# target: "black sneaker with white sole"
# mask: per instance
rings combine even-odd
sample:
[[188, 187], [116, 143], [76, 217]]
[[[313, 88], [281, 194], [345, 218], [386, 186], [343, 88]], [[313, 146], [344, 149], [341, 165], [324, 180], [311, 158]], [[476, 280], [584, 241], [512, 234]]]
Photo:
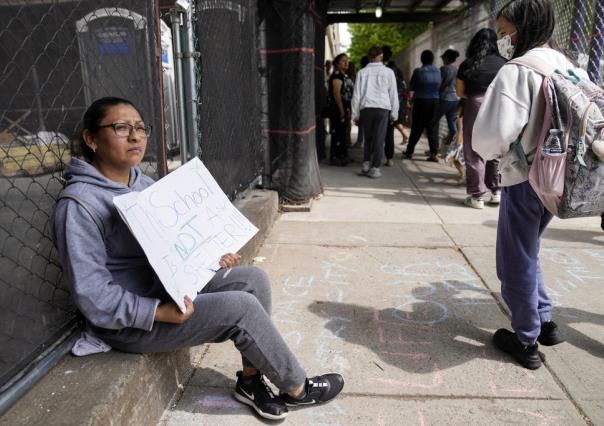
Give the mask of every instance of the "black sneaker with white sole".
[[304, 389], [298, 397], [293, 397], [287, 394], [281, 394], [281, 397], [288, 406], [300, 406], [320, 404], [328, 402], [335, 398], [341, 391], [343, 389], [344, 383], [343, 377], [339, 374], [335, 373], [331, 373], [311, 378], [307, 378], [305, 384]]
[[236, 385], [234, 396], [238, 401], [252, 407], [262, 418], [273, 420], [279, 420], [285, 418], [288, 413], [287, 407], [281, 397], [274, 395], [271, 389], [264, 380], [263, 376], [259, 373], [253, 376], [243, 376], [242, 372], [238, 370], [237, 375], [238, 379]]
[[493, 340], [496, 347], [505, 352], [511, 355], [525, 368], [533, 370], [538, 369], [542, 363], [538, 351], [538, 344], [528, 345], [522, 344], [515, 333], [506, 329], [499, 329], [494, 333]]

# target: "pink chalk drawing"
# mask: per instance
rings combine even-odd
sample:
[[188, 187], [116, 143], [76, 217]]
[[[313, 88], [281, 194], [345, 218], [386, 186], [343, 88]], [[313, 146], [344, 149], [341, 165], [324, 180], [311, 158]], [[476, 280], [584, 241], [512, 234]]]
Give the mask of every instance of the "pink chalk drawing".
[[[384, 344], [386, 343], [400, 345], [432, 345], [433, 342], [429, 341], [417, 341], [407, 340], [404, 334], [405, 329], [401, 325], [399, 322], [387, 321], [382, 320], [378, 311], [374, 311], [373, 316], [373, 322], [376, 327], [380, 343]], [[394, 333], [393, 338], [386, 338], [386, 333], [390, 334]], [[389, 326], [386, 330], [383, 325]]]
[[[526, 379], [522, 381], [524, 382], [528, 381], [531, 386], [520, 385], [516, 387], [505, 387], [496, 384], [496, 378], [506, 377], [506, 366], [508, 364], [501, 356], [493, 362], [492, 361], [488, 363], [485, 369], [488, 377], [488, 385], [494, 397], [495, 396], [501, 396], [504, 394], [513, 394], [528, 395], [537, 393], [539, 391], [536, 387], [536, 376], [531, 372], [523, 369], [523, 373]], [[486, 351], [483, 348], [482, 353], [483, 358], [487, 359]]]
[[222, 395], [208, 395], [196, 401], [196, 404], [204, 408], [223, 409], [235, 409], [240, 410], [244, 407], [230, 396]]
[[381, 351], [380, 353], [385, 355], [392, 356], [409, 358], [413, 360], [414, 361], [419, 361], [430, 358], [428, 354], [423, 352], [415, 352], [405, 353], [393, 352]]
[[418, 424], [421, 426], [425, 426], [426, 424], [426, 420], [424, 414], [421, 410], [419, 410], [417, 411], [418, 417]]
[[545, 425], [543, 426], [550, 424], [556, 420], [560, 419], [560, 417], [558, 416], [553, 416], [549, 415], [549, 416], [542, 414], [542, 413], [519, 409], [516, 409], [515, 412], [526, 415], [531, 416], [539, 420], [539, 425]]
[[399, 380], [387, 378], [371, 378], [370, 381], [376, 382], [393, 386], [397, 387], [410, 388], [429, 389], [433, 389], [441, 387], [444, 383], [442, 371], [441, 371], [435, 362], [433, 365], [431, 376], [431, 383], [422, 383]]

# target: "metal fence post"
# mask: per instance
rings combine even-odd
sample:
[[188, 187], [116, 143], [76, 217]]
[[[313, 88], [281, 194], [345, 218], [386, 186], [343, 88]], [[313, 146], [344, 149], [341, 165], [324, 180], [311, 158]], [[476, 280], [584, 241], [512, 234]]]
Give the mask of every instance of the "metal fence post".
[[[599, 83], [600, 81], [602, 69], [601, 63], [603, 54], [604, 42], [604, 6], [601, 1], [596, 1], [596, 8], [593, 27], [592, 38], [588, 67], [588, 72], [590, 79], [594, 82]], [[582, 3], [586, 0], [580, 0], [579, 3]]]
[[196, 157], [200, 154], [198, 147], [199, 147], [198, 120], [198, 108], [196, 79], [195, 60], [200, 57], [199, 52], [195, 52], [193, 28], [193, 16], [192, 3], [187, 0], [178, 0], [176, 3], [183, 13], [184, 41], [184, 52], [182, 52], [183, 64], [184, 99], [186, 119], [186, 129], [188, 140], [188, 151], [191, 158]]
[[[268, 90], [268, 78], [267, 76], [268, 68], [266, 55], [259, 53], [258, 58], [259, 61], [258, 66], [259, 73], [261, 116], [261, 129], [269, 129], [269, 113]], [[263, 149], [263, 161], [262, 186], [266, 188], [270, 188], [272, 179], [272, 169], [270, 147], [270, 138], [268, 132], [262, 131], [260, 139]], [[266, 48], [266, 18], [261, 18], [258, 28], [258, 42], [257, 51], [262, 53]]]
[[173, 43], [175, 80], [177, 102], [178, 106], [176, 110], [178, 124], [177, 129], [177, 133], [179, 140], [181, 164], [187, 163], [188, 158], [188, 154], [187, 131], [185, 119], [185, 108], [182, 64], [181, 41], [181, 31], [180, 33], [181, 17], [180, 12], [175, 9], [170, 10], [172, 27], [171, 25]]
[[491, 15], [490, 24], [491, 28], [495, 29], [496, 25], [496, 18], [499, 11], [498, 6], [498, 0], [491, 0]]
[[576, 8], [570, 40], [570, 49], [577, 57], [580, 61], [580, 55], [585, 54], [585, 40], [584, 33], [587, 27], [587, 11], [585, 3], [583, 0], [576, 1]]

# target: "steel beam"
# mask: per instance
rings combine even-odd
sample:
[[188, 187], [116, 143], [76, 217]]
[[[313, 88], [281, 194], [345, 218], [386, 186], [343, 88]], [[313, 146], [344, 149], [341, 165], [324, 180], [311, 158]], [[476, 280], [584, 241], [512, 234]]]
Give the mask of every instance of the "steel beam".
[[381, 18], [377, 19], [373, 13], [335, 13], [327, 15], [327, 20], [329, 24], [336, 23], [414, 23], [439, 22], [451, 16], [449, 13], [434, 13], [430, 12], [426, 13], [391, 13], [385, 12]]

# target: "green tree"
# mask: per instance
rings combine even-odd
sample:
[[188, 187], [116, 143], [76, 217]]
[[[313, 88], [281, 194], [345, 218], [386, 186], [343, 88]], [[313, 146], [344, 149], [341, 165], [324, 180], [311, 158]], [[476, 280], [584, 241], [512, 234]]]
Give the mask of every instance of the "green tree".
[[409, 24], [349, 24], [348, 26], [351, 36], [351, 45], [348, 51], [348, 55], [353, 62], [358, 66], [360, 65], [360, 59], [367, 54], [369, 48], [375, 45], [379, 46], [388, 45], [392, 47], [394, 57], [402, 51], [420, 34], [429, 29], [429, 24], [419, 23], [411, 23]]

